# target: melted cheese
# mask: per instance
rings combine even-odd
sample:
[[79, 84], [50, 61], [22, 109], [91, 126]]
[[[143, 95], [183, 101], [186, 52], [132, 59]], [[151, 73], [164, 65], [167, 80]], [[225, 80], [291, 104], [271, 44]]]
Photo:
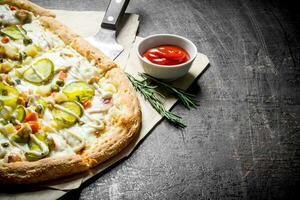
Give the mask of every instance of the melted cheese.
[[[117, 86], [103, 78], [98, 83], [94, 83], [95, 95], [91, 101], [92, 106], [84, 110], [81, 117], [68, 110], [56, 104], [52, 96], [43, 97], [42, 99], [52, 104], [57, 108], [77, 118], [77, 120], [83, 122], [83, 125], [76, 124], [69, 128], [65, 129], [56, 129], [56, 124], [50, 110], [46, 108], [43, 115], [39, 120], [42, 126], [41, 132], [47, 133], [47, 140], [54, 143], [48, 156], [54, 157], [72, 155], [84, 148], [86, 144], [92, 145], [98, 141], [94, 131], [105, 129], [105, 121], [110, 121], [121, 111], [112, 105], [112, 103], [104, 103], [102, 98], [117, 98]], [[92, 77], [96, 76], [101, 77], [100, 70], [96, 67], [94, 62], [90, 62], [69, 46], [66, 46], [62, 40], [52, 33], [45, 30], [34, 16], [32, 23], [22, 25], [27, 32], [27, 36], [32, 39], [34, 45], [40, 46], [41, 51], [37, 56], [23, 63], [22, 68], [11, 70], [8, 75], [12, 79], [19, 79], [17, 73], [22, 73], [38, 60], [45, 58], [49, 59], [53, 62], [55, 74], [53, 78], [48, 84], [39, 86], [32, 84], [21, 79], [21, 84], [14, 86], [21, 92], [29, 93], [32, 102], [39, 100], [41, 95], [45, 95], [50, 92], [50, 88], [58, 79], [58, 71], [68, 71], [68, 75], [65, 81], [65, 85], [76, 80], [88, 81]], [[19, 144], [11, 141], [0, 133], [0, 142], [3, 141], [10, 143], [9, 147], [0, 147], [0, 162], [7, 162], [8, 155], [15, 154], [20, 156], [22, 160], [26, 160], [24, 153], [30, 152], [40, 157], [40, 152], [34, 152], [30, 150], [28, 144]], [[30, 137], [39, 145], [43, 152], [47, 153], [47, 149], [45, 144], [37, 139], [34, 135]], [[9, 45], [13, 45], [22, 51], [25, 47], [22, 41], [14, 41], [12, 40]], [[43, 74], [40, 74], [37, 70], [33, 69], [40, 78], [44, 79]], [[107, 127], [108, 133], [110, 132], [110, 127]], [[30, 106], [28, 110], [33, 110]]]
[[24, 23], [23, 28], [27, 31], [27, 35], [32, 39], [34, 44], [36, 44], [44, 50], [47, 50], [64, 46], [64, 42], [57, 37], [57, 36], [50, 32], [44, 30], [40, 24], [41, 23], [37, 20], [35, 19], [31, 22], [33, 23], [25, 24]]
[[20, 23], [18, 19], [15, 17], [13, 12], [11, 11], [10, 10], [8, 6], [4, 5], [0, 5], [0, 24], [18, 24]]

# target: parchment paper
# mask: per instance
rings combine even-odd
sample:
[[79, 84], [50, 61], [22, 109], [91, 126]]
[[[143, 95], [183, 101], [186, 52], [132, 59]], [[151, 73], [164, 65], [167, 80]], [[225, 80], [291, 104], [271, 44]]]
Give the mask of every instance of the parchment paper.
[[[55, 13], [58, 20], [62, 22], [74, 31], [85, 38], [91, 36], [95, 35], [99, 30], [101, 23], [102, 19], [104, 16], [104, 12], [86, 11], [73, 11], [57, 10], [53, 10]], [[118, 57], [115, 61], [121, 66], [126, 66], [126, 65], [131, 48], [134, 41], [139, 24], [139, 16], [135, 14], [130, 14], [126, 13], [122, 20], [121, 24], [120, 29], [117, 36], [117, 40], [124, 48], [124, 50]]]
[[[56, 199], [64, 195], [67, 191], [78, 188], [82, 183], [110, 166], [123, 158], [129, 156], [136, 146], [151, 130], [162, 118], [151, 106], [148, 102], [147, 102], [138, 94], [142, 109], [142, 129], [138, 139], [121, 152], [120, 154], [86, 173], [81, 174], [43, 184], [37, 185], [42, 188], [36, 188], [32, 191], [20, 193], [8, 194], [0, 193], [0, 199], [5, 199], [9, 200], [13, 199], [32, 200], [37, 200], [41, 199], [45, 200], [52, 199]], [[136, 46], [142, 38], [138, 37], [135, 37], [139, 23], [138, 19], [138, 15], [132, 14], [127, 14], [124, 23], [124, 25], [118, 36], [118, 41], [124, 46], [125, 50], [116, 61], [125, 71], [135, 76], [139, 72], [144, 72], [139, 62], [135, 50]], [[71, 29], [84, 37], [93, 36], [98, 30], [103, 16], [103, 12], [85, 11], [84, 12], [55, 10], [58, 19], [71, 28]], [[187, 75], [175, 81], [173, 84], [182, 89], [187, 89], [196, 77], [200, 75], [203, 70], [208, 66], [209, 62], [208, 58], [204, 55], [199, 53]], [[174, 105], [177, 99], [168, 97], [164, 102], [166, 108], [169, 109]]]

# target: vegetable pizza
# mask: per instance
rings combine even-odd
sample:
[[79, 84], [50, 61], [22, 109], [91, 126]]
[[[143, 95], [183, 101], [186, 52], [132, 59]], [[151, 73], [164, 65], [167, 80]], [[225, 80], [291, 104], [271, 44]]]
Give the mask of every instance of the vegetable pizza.
[[111, 60], [101, 52], [55, 19], [55, 15], [50, 11], [42, 8], [26, 0], [0, 0], [0, 140], [0, 182], [10, 184], [33, 183], [59, 178], [88, 170], [93, 167], [116, 155], [138, 136], [141, 123], [141, 110], [134, 90], [123, 71]]

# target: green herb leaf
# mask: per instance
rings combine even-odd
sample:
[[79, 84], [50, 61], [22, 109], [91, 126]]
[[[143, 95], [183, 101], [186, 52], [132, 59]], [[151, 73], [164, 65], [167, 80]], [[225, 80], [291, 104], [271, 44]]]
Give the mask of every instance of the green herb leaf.
[[186, 126], [183, 122], [181, 117], [167, 110], [166, 109], [161, 101], [158, 97], [158, 93], [155, 90], [156, 86], [149, 85], [149, 84], [145, 78], [143, 80], [139, 80], [135, 78], [131, 75], [127, 73], [127, 75], [132, 84], [135, 88], [135, 89], [139, 91], [143, 96], [151, 105], [158, 113], [164, 117], [170, 122], [181, 128], [185, 128]]
[[139, 75], [145, 79], [145, 80], [149, 80], [155, 83], [162, 88], [178, 97], [179, 99], [185, 107], [189, 109], [192, 108], [199, 106], [199, 104], [198, 100], [196, 100], [195, 96], [184, 91], [184, 90], [174, 87], [171, 85], [163, 82], [147, 74], [144, 73]]

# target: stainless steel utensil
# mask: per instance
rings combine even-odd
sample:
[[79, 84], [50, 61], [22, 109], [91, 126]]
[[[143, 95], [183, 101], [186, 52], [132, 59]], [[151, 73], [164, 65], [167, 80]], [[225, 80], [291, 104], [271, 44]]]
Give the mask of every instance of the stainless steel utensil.
[[85, 39], [88, 41], [94, 46], [99, 49], [105, 54], [109, 57], [114, 60], [123, 50], [124, 49], [116, 40], [116, 34], [118, 27], [120, 21], [124, 14], [128, 4], [130, 0], [111, 0], [109, 5], [107, 8], [105, 15], [101, 24], [101, 28], [97, 34], [95, 36], [87, 38]]

